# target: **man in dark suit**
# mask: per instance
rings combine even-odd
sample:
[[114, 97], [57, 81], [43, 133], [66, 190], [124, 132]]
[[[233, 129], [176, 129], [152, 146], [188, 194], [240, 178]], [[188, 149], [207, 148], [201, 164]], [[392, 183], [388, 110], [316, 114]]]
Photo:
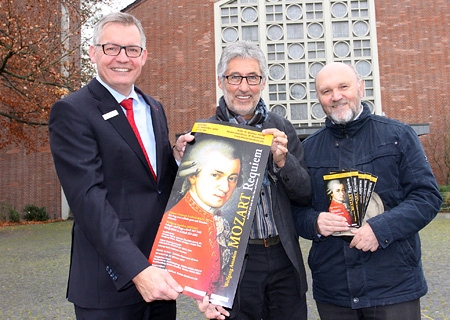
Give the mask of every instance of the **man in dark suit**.
[[[193, 139], [186, 135], [180, 137], [173, 149], [170, 144], [165, 113], [160, 103], [133, 86], [139, 76], [147, 58], [144, 31], [139, 21], [131, 15], [123, 13], [113, 13], [101, 19], [94, 30], [93, 43], [89, 50], [91, 61], [96, 64], [98, 73], [95, 79], [78, 91], [55, 103], [51, 110], [49, 127], [51, 148], [57, 173], [74, 217], [70, 271], [67, 294], [68, 300], [74, 303], [77, 319], [176, 319], [175, 300], [182, 289], [166, 270], [150, 266], [148, 256], [169, 196], [177, 169], [176, 159], [181, 161], [183, 142]], [[123, 99], [132, 98], [131, 104], [135, 122], [127, 120], [130, 106], [120, 104]]]

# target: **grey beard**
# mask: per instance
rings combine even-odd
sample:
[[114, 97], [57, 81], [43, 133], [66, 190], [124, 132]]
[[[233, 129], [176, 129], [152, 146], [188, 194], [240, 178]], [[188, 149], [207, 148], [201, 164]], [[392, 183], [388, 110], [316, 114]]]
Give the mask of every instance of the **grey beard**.
[[330, 118], [335, 124], [344, 125], [354, 120], [357, 115], [357, 114], [354, 113], [353, 110], [349, 110], [345, 115], [344, 117], [337, 118], [335, 115], [331, 114], [330, 113]]

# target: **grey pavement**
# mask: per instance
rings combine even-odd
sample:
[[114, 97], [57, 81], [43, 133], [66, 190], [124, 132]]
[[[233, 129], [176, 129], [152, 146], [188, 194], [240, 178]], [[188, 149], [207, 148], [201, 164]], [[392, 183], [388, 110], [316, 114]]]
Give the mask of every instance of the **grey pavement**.
[[[73, 305], [65, 299], [70, 247], [70, 237], [71, 221], [43, 224], [0, 227], [0, 320], [27, 319], [74, 319]], [[450, 316], [450, 214], [441, 214], [421, 232], [422, 241], [423, 263], [429, 287], [429, 293], [421, 300], [422, 306], [422, 320], [448, 320]], [[181, 295], [178, 300], [178, 312], [177, 319], [184, 320], [205, 319], [199, 312], [193, 299]], [[319, 319], [311, 293], [308, 293], [309, 320]], [[300, 243], [306, 259], [310, 244], [308, 240], [301, 240]], [[308, 280], [311, 285], [310, 273], [308, 269]]]

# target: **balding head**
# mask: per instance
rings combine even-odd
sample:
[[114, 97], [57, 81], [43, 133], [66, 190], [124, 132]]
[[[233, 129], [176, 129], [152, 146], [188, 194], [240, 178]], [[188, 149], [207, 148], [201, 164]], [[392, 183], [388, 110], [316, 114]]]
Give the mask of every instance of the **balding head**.
[[336, 62], [325, 65], [316, 76], [316, 92], [319, 100], [326, 115], [334, 122], [338, 124], [345, 124], [353, 120], [358, 115], [361, 110], [361, 101], [364, 91], [364, 84], [353, 67], [344, 63]]

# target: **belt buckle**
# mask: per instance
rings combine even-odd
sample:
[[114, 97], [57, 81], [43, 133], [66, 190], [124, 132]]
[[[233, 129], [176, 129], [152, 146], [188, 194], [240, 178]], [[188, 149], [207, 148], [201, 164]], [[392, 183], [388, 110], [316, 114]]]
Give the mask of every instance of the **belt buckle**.
[[263, 241], [264, 245], [266, 248], [271, 246], [274, 245], [274, 238], [276, 237], [270, 237], [263, 239]]

